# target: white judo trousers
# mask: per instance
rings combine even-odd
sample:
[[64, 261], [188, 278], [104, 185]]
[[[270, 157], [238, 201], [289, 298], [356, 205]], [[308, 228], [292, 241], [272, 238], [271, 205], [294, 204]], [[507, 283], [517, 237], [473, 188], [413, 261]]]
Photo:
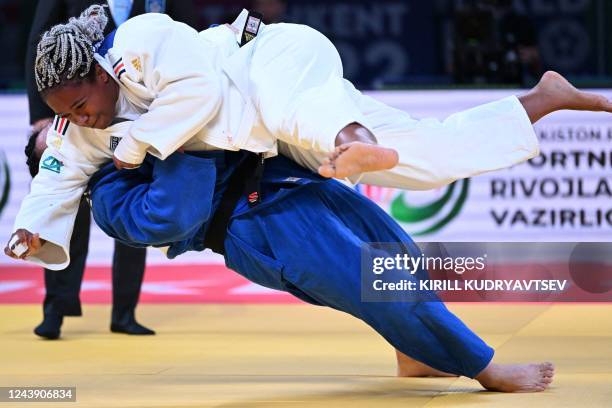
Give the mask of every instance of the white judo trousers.
[[532, 125], [519, 100], [513, 96], [454, 114], [442, 121], [433, 118], [416, 120], [407, 113], [384, 104], [358, 91], [343, 75], [341, 59], [333, 44], [322, 34], [307, 26], [291, 24], [267, 25], [256, 41], [250, 69], [250, 90], [258, 115], [252, 135], [262, 139], [266, 133], [280, 141], [279, 152], [316, 172], [328, 153], [333, 151], [336, 136], [340, 130], [350, 123], [356, 122], [371, 130], [380, 145], [393, 148], [399, 153], [399, 165], [391, 170], [368, 173], [351, 180], [381, 186], [419, 190], [436, 188], [460, 179], [495, 170], [506, 168], [534, 157], [539, 153], [539, 143]]

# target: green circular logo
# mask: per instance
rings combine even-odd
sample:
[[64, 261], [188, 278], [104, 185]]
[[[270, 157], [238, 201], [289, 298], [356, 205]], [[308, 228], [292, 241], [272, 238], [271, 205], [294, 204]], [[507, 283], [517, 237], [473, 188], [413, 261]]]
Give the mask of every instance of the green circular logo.
[[409, 202], [405, 192], [400, 193], [391, 203], [390, 212], [393, 218], [400, 222], [410, 225], [411, 229], [410, 234], [414, 236], [422, 236], [434, 233], [440, 230], [454, 219], [460, 212], [464, 205], [468, 195], [469, 185], [469, 179], [463, 179], [450, 184], [438, 197], [432, 201], [417, 205]]

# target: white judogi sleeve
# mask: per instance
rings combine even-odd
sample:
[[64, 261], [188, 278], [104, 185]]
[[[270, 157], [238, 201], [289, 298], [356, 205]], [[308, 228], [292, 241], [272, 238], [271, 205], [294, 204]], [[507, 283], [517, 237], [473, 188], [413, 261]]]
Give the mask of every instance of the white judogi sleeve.
[[183, 23], [175, 22], [166, 15], [153, 13], [132, 18], [117, 30], [111, 52], [116, 60], [113, 68], [121, 83], [141, 98], [150, 100], [147, 111], [134, 121], [127, 136], [120, 142], [114, 156], [127, 163], [141, 163], [147, 151], [163, 159], [175, 151], [205, 126], [216, 115], [221, 103], [221, 72], [213, 64], [215, 47], [208, 47], [199, 37], [198, 32]]
[[25, 259], [53, 270], [60, 270], [66, 268], [70, 262], [70, 242], [76, 217], [81, 199], [91, 176], [101, 165], [112, 157], [112, 140], [126, 132], [131, 122], [126, 122], [114, 125], [105, 130], [85, 129], [70, 123], [66, 120], [56, 117], [47, 136], [47, 148], [41, 157], [38, 174], [34, 177], [29, 194], [24, 198], [14, 223], [14, 231], [21, 228], [40, 235], [46, 242], [38, 253]]
[[25, 229], [33, 233], [39, 233], [41, 238], [47, 241], [38, 253], [25, 259], [51, 269], [56, 270], [64, 269], [69, 263], [69, 248], [76, 214], [90, 174], [95, 171], [89, 163], [79, 162], [73, 158], [69, 158], [57, 148], [55, 144], [49, 142], [60, 137], [55, 132], [49, 131], [48, 146], [41, 158], [38, 175], [32, 181], [30, 193], [26, 196], [22, 203], [14, 224], [14, 231], [21, 228]]

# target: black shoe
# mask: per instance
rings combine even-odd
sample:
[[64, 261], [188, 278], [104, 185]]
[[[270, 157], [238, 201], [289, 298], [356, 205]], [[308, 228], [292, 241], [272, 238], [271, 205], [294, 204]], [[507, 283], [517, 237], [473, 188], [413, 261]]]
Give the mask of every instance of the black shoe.
[[60, 338], [60, 331], [63, 321], [63, 316], [58, 314], [48, 314], [44, 316], [43, 322], [34, 329], [34, 333], [39, 336], [50, 340], [54, 340]]
[[128, 324], [111, 323], [110, 330], [115, 333], [122, 333], [132, 335], [155, 335], [155, 331], [152, 330], [140, 324], [135, 320], [130, 321], [126, 323]]

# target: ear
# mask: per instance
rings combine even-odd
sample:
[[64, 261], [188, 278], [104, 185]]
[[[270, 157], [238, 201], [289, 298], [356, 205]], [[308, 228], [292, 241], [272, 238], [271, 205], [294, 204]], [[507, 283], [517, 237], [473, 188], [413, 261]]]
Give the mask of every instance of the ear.
[[104, 83], [106, 83], [111, 79], [109, 75], [100, 65], [101, 64], [96, 64], [95, 66], [96, 78]]

